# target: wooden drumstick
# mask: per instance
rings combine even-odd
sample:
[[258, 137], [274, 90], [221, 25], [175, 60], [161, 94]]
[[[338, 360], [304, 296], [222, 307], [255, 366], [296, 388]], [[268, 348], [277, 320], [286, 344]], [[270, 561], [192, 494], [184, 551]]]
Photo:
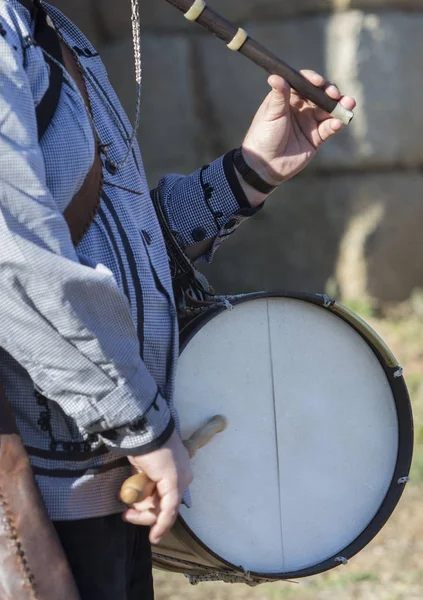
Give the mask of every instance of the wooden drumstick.
[[[225, 430], [227, 426], [227, 421], [225, 417], [218, 415], [210, 419], [201, 427], [191, 435], [189, 439], [185, 440], [184, 444], [188, 451], [190, 458], [194, 457], [198, 450], [205, 446], [219, 433]], [[120, 491], [120, 498], [125, 504], [130, 505], [141, 501], [152, 494], [156, 484], [150, 480], [146, 474], [141, 472], [134, 475], [127, 479], [123, 484]]]

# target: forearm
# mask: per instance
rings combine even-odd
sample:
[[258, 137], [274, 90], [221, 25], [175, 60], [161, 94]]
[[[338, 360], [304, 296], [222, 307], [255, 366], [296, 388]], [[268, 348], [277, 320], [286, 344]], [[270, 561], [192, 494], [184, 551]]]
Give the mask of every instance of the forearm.
[[[68, 415], [72, 416], [82, 431], [108, 435], [111, 430], [119, 430], [111, 443], [130, 449], [137, 445], [150, 444], [164, 433], [171, 420], [166, 402], [158, 393], [157, 384], [141, 359], [138, 337], [130, 312], [128, 301], [119, 290], [110, 272], [104, 269], [94, 270], [30, 242], [28, 231], [20, 236], [18, 225], [5, 227], [9, 220], [4, 218], [0, 227], [2, 242], [0, 253], [0, 345], [14, 357], [27, 371], [38, 389], [43, 395], [59, 404]], [[1, 216], [5, 217], [9, 198], [23, 218], [28, 218], [16, 194], [5, 194], [2, 186]], [[29, 219], [38, 235], [42, 235], [42, 231]]]
[[[264, 202], [267, 197], [267, 195], [257, 191], [245, 181], [235, 167], [235, 172], [240, 185], [252, 208], [259, 208]], [[194, 261], [200, 257], [206, 255], [211, 252], [214, 241], [214, 239], [212, 238], [196, 244], [186, 247], [184, 251], [189, 258]]]
[[260, 208], [251, 205], [237, 176], [232, 159], [232, 152], [188, 176], [168, 175], [161, 180], [158, 187], [162, 208], [169, 226], [174, 233], [180, 245], [192, 259], [200, 257], [210, 262], [214, 252], [223, 240], [233, 233], [244, 219], [256, 213]]

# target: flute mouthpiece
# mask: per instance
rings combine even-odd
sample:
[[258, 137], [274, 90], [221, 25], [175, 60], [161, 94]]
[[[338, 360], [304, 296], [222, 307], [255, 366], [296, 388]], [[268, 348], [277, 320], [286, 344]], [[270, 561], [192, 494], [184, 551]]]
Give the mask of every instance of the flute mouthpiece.
[[344, 108], [339, 102], [331, 114], [331, 116], [340, 120], [346, 125], [350, 124], [354, 116], [353, 112]]

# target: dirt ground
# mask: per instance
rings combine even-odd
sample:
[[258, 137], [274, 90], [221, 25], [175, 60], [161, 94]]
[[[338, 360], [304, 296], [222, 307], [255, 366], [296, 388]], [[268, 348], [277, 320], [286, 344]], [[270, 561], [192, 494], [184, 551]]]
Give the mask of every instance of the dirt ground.
[[423, 319], [408, 307], [380, 319], [363, 313], [364, 318], [374, 327], [394, 352], [405, 370], [405, 375], [412, 400], [415, 420], [416, 441], [411, 481], [408, 485], [399, 505], [391, 519], [376, 539], [346, 566], [341, 566], [328, 573], [293, 583], [281, 582], [262, 585], [256, 588], [218, 583], [205, 583], [192, 587], [184, 576], [155, 571], [155, 587], [157, 600], [283, 600], [423, 600], [423, 508], [422, 504], [423, 486]]

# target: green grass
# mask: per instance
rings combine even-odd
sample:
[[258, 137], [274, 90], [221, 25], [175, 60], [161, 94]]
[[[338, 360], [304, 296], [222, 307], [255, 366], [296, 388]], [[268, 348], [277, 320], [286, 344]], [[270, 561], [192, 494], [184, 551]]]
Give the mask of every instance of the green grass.
[[295, 583], [285, 582], [280, 582], [270, 585], [263, 586], [260, 590], [265, 591], [266, 597], [270, 600], [311, 600], [317, 599], [321, 593], [338, 593], [342, 595], [342, 591], [352, 587], [360, 587], [364, 584], [378, 584], [381, 580], [376, 572], [368, 571], [357, 572], [353, 571], [342, 571], [342, 566], [329, 573]]

